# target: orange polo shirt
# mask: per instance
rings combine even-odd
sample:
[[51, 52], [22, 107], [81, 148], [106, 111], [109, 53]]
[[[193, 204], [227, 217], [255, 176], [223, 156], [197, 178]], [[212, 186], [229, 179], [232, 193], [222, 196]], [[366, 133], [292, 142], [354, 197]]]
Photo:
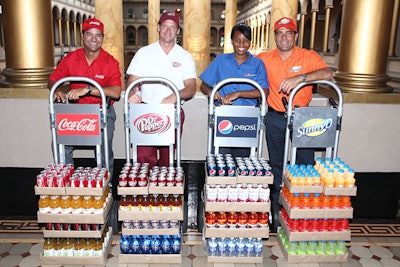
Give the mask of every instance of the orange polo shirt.
[[[283, 112], [287, 111], [285, 110], [282, 100], [282, 96], [288, 99], [289, 96], [281, 92], [278, 92], [280, 84], [283, 79], [314, 71], [318, 69], [329, 67], [315, 51], [294, 47], [292, 55], [284, 61], [280, 56], [277, 49], [270, 51], [260, 53], [257, 57], [263, 61], [267, 71], [269, 87], [269, 95], [267, 99], [268, 106], [278, 111]], [[307, 106], [312, 98], [312, 86], [307, 86], [298, 91], [293, 101], [293, 106]]]

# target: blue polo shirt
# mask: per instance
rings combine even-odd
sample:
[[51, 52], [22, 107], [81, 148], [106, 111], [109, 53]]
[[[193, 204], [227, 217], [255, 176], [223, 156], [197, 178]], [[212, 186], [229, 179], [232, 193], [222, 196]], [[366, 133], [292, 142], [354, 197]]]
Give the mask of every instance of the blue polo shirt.
[[[268, 88], [267, 75], [264, 63], [259, 59], [247, 52], [249, 58], [240, 65], [238, 65], [233, 53], [220, 54], [215, 58], [204, 72], [199, 76], [201, 80], [211, 87], [213, 87], [221, 81], [230, 78], [245, 78], [254, 80], [263, 88]], [[232, 83], [225, 85], [217, 91], [223, 96], [233, 92], [257, 89], [250, 84], [243, 84], [245, 83], [237, 84]], [[254, 106], [258, 105], [258, 99], [238, 98], [231, 105]]]

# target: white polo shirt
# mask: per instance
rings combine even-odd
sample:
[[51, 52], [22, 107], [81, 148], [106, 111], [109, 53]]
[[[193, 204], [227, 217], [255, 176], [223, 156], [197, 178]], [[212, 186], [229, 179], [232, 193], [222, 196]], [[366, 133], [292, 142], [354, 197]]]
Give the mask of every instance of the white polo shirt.
[[[164, 52], [157, 41], [138, 50], [131, 62], [127, 70], [127, 75], [134, 75], [140, 77], [161, 77], [169, 80], [180, 90], [184, 88], [184, 80], [191, 78], [196, 78], [196, 70], [195, 63], [190, 53], [185, 50], [179, 45], [175, 44], [174, 48], [170, 51], [168, 55]], [[141, 94], [142, 98], [145, 103], [160, 103], [162, 99], [170, 95], [173, 91], [164, 85], [158, 84], [144, 84], [141, 88]]]

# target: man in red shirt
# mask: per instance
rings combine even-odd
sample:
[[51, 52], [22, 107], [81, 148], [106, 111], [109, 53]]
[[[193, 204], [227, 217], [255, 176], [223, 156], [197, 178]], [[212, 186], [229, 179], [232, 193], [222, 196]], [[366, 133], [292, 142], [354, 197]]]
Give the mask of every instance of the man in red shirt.
[[[278, 214], [280, 207], [278, 198], [282, 179], [286, 126], [287, 120], [284, 115], [285, 109], [282, 100], [282, 96], [287, 99], [292, 89], [302, 82], [310, 82], [318, 80], [331, 80], [334, 74], [329, 67], [316, 52], [305, 49], [301, 49], [295, 46], [298, 36], [296, 21], [290, 18], [284, 17], [275, 22], [274, 27], [274, 37], [276, 45], [276, 49], [266, 52], [260, 53], [257, 57], [263, 61], [267, 71], [270, 92], [267, 98], [268, 110], [266, 117], [266, 138], [271, 168], [274, 175], [274, 185], [271, 189], [272, 212], [274, 213], [274, 218]], [[293, 101], [293, 106], [307, 106], [312, 98], [312, 86], [307, 86], [298, 91]], [[301, 164], [314, 164], [314, 150], [310, 149], [298, 149], [296, 163]], [[273, 228], [276, 228], [277, 224], [273, 223]]]
[[[82, 33], [83, 47], [67, 54], [60, 62], [50, 76], [48, 83], [48, 87], [50, 90], [58, 80], [65, 77], [74, 76], [78, 76], [90, 78], [96, 81], [102, 88], [107, 98], [108, 105], [107, 116], [107, 126], [109, 157], [109, 170], [111, 175], [113, 174], [114, 158], [112, 147], [112, 143], [115, 126], [116, 115], [113, 105], [114, 101], [120, 98], [122, 87], [121, 75], [119, 62], [108, 53], [102, 47], [104, 36], [104, 24], [95, 18], [91, 18], [84, 22], [82, 28]], [[102, 103], [99, 91], [94, 87], [85, 83], [71, 82], [69, 85], [69, 91], [65, 94], [61, 87], [57, 88], [54, 94], [54, 101], [61, 102], [66, 102], [66, 97], [71, 102], [75, 102], [79, 104], [91, 104]], [[65, 146], [66, 164], [73, 164], [73, 146]], [[102, 166], [105, 166], [104, 161], [104, 154], [102, 160]]]

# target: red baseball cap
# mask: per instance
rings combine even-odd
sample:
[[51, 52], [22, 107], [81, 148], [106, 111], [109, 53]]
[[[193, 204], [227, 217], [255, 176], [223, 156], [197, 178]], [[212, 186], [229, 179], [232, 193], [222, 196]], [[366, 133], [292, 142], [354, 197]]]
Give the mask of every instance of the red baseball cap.
[[274, 27], [274, 31], [281, 27], [284, 27], [292, 31], [297, 32], [297, 26], [296, 22], [292, 19], [287, 17], [283, 17], [281, 18], [275, 22]]
[[170, 11], [165, 11], [161, 16], [159, 20], [158, 24], [160, 24], [167, 20], [171, 20], [174, 21], [179, 27], [179, 23], [180, 21], [179, 16], [176, 12]]
[[104, 24], [102, 22], [95, 18], [92, 18], [85, 20], [83, 24], [82, 29], [83, 32], [93, 28], [95, 28], [99, 30], [104, 34]]

